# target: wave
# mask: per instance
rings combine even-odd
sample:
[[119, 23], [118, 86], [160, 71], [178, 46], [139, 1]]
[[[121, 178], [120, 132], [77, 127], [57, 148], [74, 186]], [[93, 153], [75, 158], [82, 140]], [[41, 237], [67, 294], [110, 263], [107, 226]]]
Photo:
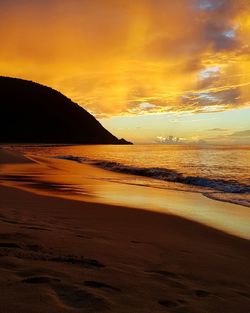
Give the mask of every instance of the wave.
[[86, 160], [87, 162], [87, 158], [75, 156], [70, 155], [66, 156], [59, 156], [53, 157], [59, 159], [64, 159], [78, 162], [79, 163], [85, 163]]
[[75, 161], [81, 163], [85, 163], [93, 165], [103, 169], [109, 170], [115, 172], [129, 174], [151, 178], [163, 181], [175, 183], [179, 183], [191, 186], [207, 188], [218, 191], [226, 193], [234, 193], [243, 194], [250, 193], [250, 186], [242, 184], [236, 181], [232, 180], [217, 179], [195, 176], [186, 176], [183, 174], [171, 169], [154, 167], [148, 168], [131, 166], [123, 164], [116, 162], [101, 160], [92, 160], [88, 158], [69, 155], [70, 156], [59, 156], [55, 158], [64, 159]]
[[226, 193], [215, 191], [213, 192], [207, 192], [203, 193], [203, 195], [211, 199], [224, 202], [227, 202], [244, 206], [249, 207], [250, 207], [250, 194], [248, 193], [241, 194], [237, 193]]

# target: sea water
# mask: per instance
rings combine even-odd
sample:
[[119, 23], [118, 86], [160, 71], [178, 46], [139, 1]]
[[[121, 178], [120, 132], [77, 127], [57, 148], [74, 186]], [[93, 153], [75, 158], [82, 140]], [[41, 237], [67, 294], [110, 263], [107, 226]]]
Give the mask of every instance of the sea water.
[[[71, 146], [65, 145], [29, 145], [15, 146], [15, 149], [25, 153], [32, 153], [43, 156], [70, 160], [80, 163], [86, 163], [108, 170], [132, 175], [119, 175], [115, 182], [126, 184], [148, 186], [155, 188], [182, 190], [186, 191], [199, 192], [211, 198], [243, 205], [250, 207], [250, 146], [212, 146], [208, 145], [204, 146], [196, 145], [154, 145], [75, 145]], [[110, 178], [100, 177], [100, 179], [110, 179]]]

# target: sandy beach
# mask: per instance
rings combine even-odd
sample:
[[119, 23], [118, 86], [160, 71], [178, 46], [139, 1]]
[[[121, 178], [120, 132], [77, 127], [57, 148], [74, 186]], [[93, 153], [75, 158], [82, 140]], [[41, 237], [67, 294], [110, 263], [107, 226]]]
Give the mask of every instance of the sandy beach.
[[[160, 213], [158, 209], [146, 209], [121, 206], [120, 197], [109, 202], [103, 195], [103, 203], [99, 200], [95, 202], [95, 191], [106, 185], [97, 181], [92, 194], [86, 194], [84, 198], [75, 191], [59, 188], [60, 182], [55, 183], [52, 163], [45, 165], [45, 160], [37, 158], [29, 159], [24, 156], [1, 150], [0, 221], [0, 312], [12, 313], [71, 312], [154, 313], [162, 312], [195, 313], [215, 313], [219, 312], [234, 313], [244, 313], [250, 311], [250, 272], [249, 267], [250, 245], [248, 240], [234, 236], [180, 216]], [[31, 169], [43, 182], [38, 189], [27, 174]], [[15, 170], [19, 179], [11, 181], [6, 178], [8, 168], [13, 177]], [[50, 169], [51, 178], [46, 171], [42, 180], [41, 174], [47, 165]], [[205, 206], [218, 202], [211, 200], [204, 200]], [[183, 207], [189, 196], [187, 192], [187, 199], [182, 195]], [[69, 179], [75, 182], [73, 175]], [[173, 200], [169, 197], [169, 206]], [[201, 199], [199, 206], [204, 206]], [[226, 206], [231, 204], [222, 203]]]

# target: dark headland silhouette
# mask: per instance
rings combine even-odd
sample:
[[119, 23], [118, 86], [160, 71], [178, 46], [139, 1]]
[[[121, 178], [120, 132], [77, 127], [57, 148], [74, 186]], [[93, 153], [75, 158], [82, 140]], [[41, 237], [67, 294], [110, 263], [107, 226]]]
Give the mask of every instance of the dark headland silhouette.
[[51, 88], [29, 81], [21, 79], [5, 77], [0, 77], [0, 143], [48, 143], [71, 144], [132, 144], [124, 139], [118, 139], [108, 131], [89, 113], [84, 109], [59, 92]]

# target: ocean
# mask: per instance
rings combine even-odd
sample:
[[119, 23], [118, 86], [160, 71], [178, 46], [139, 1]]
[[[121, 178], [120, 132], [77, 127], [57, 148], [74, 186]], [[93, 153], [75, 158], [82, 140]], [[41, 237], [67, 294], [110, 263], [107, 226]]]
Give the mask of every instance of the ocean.
[[[14, 149], [24, 153], [33, 153], [37, 155], [53, 158], [66, 159], [80, 163], [92, 165], [106, 170], [132, 175], [119, 175], [119, 178], [115, 178], [116, 183], [144, 186], [149, 186], [153, 188], [170, 189], [202, 193], [204, 195], [210, 198], [217, 200], [235, 203], [250, 207], [250, 146], [219, 146], [160, 145], [76, 145], [72, 146], [64, 145], [23, 145], [15, 146]], [[113, 180], [110, 178], [102, 177], [101, 179]]]

